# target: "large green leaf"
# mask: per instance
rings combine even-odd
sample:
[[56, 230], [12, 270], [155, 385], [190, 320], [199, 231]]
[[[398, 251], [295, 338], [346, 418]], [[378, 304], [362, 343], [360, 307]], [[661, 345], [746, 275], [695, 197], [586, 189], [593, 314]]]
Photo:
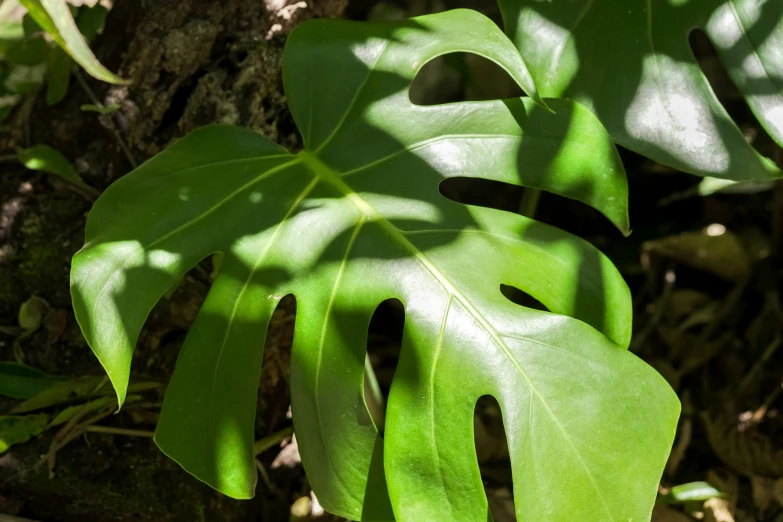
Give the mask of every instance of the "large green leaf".
[[735, 180], [762, 179], [782, 176], [774, 164], [754, 151], [717, 99], [690, 49], [688, 37], [693, 28], [701, 28], [707, 33], [732, 78], [763, 126], [778, 143], [783, 143], [783, 2], [755, 0], [499, 0], [507, 32], [517, 44], [543, 96], [567, 97], [584, 103], [596, 113], [618, 143], [662, 163], [691, 173]]
[[[250, 130], [214, 125], [197, 130], [108, 188], [88, 217], [86, 244], [73, 260], [72, 289], [75, 311], [87, 340], [109, 374], [121, 402], [125, 395], [133, 349], [144, 321], [154, 304], [189, 268], [216, 251], [224, 255], [218, 275], [182, 349], [167, 392], [155, 439], [160, 448], [194, 475], [233, 497], [249, 498], [254, 492], [253, 431], [264, 336], [273, 310], [286, 293], [298, 298], [291, 378], [294, 424], [305, 469], [322, 505], [329, 511], [355, 520], [487, 520], [488, 512], [473, 441], [473, 414], [477, 398], [490, 393], [500, 402], [508, 435], [518, 516], [531, 520], [641, 520], [649, 517], [678, 416], [678, 399], [663, 379], [626, 349], [630, 338], [631, 303], [628, 289], [615, 267], [591, 245], [562, 231], [515, 214], [453, 202], [440, 194], [439, 183], [446, 178], [464, 176], [529, 186], [578, 199], [600, 210], [622, 230], [627, 231], [627, 188], [622, 166], [609, 136], [589, 110], [570, 102], [547, 100], [549, 111], [529, 98], [416, 107], [408, 98], [409, 84], [426, 62], [457, 50], [480, 54], [504, 68], [529, 94], [536, 92], [512, 43], [484, 15], [460, 9], [400, 22], [368, 23], [317, 20], [304, 23], [289, 35], [284, 58], [284, 88], [306, 148], [295, 156]], [[406, 314], [402, 352], [389, 397], [385, 435], [380, 437], [363, 400], [363, 377], [368, 324], [378, 304], [394, 296], [404, 303]], [[513, 305], [500, 292], [500, 284], [516, 286], [544, 303], [554, 314]]]

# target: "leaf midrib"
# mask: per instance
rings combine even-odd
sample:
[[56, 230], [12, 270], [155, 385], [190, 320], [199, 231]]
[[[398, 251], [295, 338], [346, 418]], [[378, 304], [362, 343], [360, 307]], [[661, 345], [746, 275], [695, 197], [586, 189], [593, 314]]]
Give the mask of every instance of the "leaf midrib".
[[396, 227], [343, 181], [340, 175], [311, 152], [304, 150], [297, 155], [303, 160], [303, 164], [312, 171], [314, 175], [333, 186], [365, 216], [367, 220], [376, 224], [423, 266], [455, 300], [459, 301], [487, 333], [508, 359], [542, 405], [582, 466], [604, 508], [610, 519], [614, 518], [591, 472], [571, 439], [527, 373], [514, 356], [510, 348], [503, 340], [502, 336], [483, 315], [419, 249]]

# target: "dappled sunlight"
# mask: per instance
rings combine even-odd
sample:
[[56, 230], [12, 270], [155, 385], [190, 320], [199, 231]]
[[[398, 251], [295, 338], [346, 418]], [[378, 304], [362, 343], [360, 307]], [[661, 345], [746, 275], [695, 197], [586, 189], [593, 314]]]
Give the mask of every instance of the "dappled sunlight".
[[[726, 1], [716, 7], [709, 17], [706, 27], [710, 34], [714, 45], [724, 50], [743, 44], [743, 40], [747, 37], [742, 26], [738, 25], [737, 13], [736, 9], [731, 2]], [[752, 26], [758, 23], [763, 14], [762, 10], [756, 2], [744, 2], [743, 9], [744, 18], [742, 23]], [[765, 41], [760, 44], [759, 48], [762, 49], [770, 44]], [[746, 58], [753, 59], [750, 55]]]
[[[419, 69], [432, 58], [468, 48], [501, 66], [526, 92], [536, 92], [514, 46], [487, 17], [467, 11], [454, 11], [414, 21], [361, 25], [350, 22], [317, 20], [292, 34], [287, 43], [284, 77], [290, 108], [307, 145], [304, 151], [291, 156], [250, 130], [226, 126], [208, 126], [190, 134], [112, 186], [97, 203], [88, 222], [88, 244], [74, 259], [75, 293], [82, 294], [79, 316], [97, 353], [123, 353], [117, 360], [102, 360], [119, 389], [127, 376], [133, 345], [147, 313], [163, 293], [192, 266], [215, 251], [224, 253], [214, 281], [182, 348], [165, 400], [155, 441], [193, 475], [238, 498], [251, 497], [256, 478], [252, 454], [253, 421], [266, 330], [279, 301], [291, 293], [297, 299], [291, 377], [291, 404], [298, 445], [309, 480], [326, 510], [345, 517], [389, 520], [392, 510], [434, 520], [445, 512], [473, 519], [486, 517], [486, 499], [476, 463], [472, 429], [475, 400], [489, 392], [512, 414], [508, 429], [524, 431], [535, 408], [553, 438], [587, 440], [614, 407], [619, 375], [594, 385], [601, 402], [580, 416], [568, 396], [551, 393], [561, 382], [580, 381], [583, 370], [572, 362], [582, 356], [610, 375], [619, 364], [634, 376], [631, 382], [662, 399], [654, 406], [662, 421], [642, 458], [646, 488], [670, 439], [665, 432], [676, 413], [676, 402], [664, 381], [627, 351], [631, 304], [626, 284], [608, 259], [585, 241], [516, 213], [455, 202], [439, 192], [444, 179], [462, 177], [537, 188], [579, 200], [602, 211], [620, 230], [627, 231], [627, 189], [619, 156], [596, 116], [569, 101], [512, 99], [422, 107], [411, 104], [407, 89]], [[364, 395], [368, 326], [378, 305], [391, 297], [404, 304], [405, 320], [399, 366], [390, 391], [384, 437], [379, 434]], [[641, 421], [609, 441], [621, 457], [636, 455], [636, 440], [650, 427]], [[499, 291], [501, 283], [526, 292], [553, 312], [536, 311], [512, 302]], [[582, 462], [626, 476], [586, 448], [575, 444], [567, 463]], [[600, 489], [580, 475], [575, 486], [583, 495], [603, 495]], [[616, 501], [617, 510], [632, 512], [644, 492]], [[88, 293], [102, 293], [96, 277], [116, 280], [98, 300]], [[541, 376], [530, 374], [523, 361], [536, 359]], [[529, 458], [550, 459], [557, 453], [549, 448]], [[559, 410], [579, 418], [569, 425], [557, 416]], [[535, 480], [523, 476], [519, 488], [531, 488]], [[113, 302], [96, 313], [89, 304]], [[537, 379], [551, 379], [541, 393]], [[549, 357], [560, 350], [573, 357]], [[340, 88], [323, 88], [326, 80]]]
[[[721, 141], [716, 141], [712, 138], [720, 132], [715, 123], [715, 117], [721, 117], [728, 122], [728, 115], [716, 116], [709, 106], [693, 103], [692, 82], [693, 64], [683, 64], [664, 55], [646, 55], [643, 64], [642, 80], [626, 112], [625, 127], [631, 138], [647, 143], [654, 143], [683, 164], [695, 170], [705, 170], [718, 173], [727, 171], [730, 164], [729, 152]], [[667, 132], [662, 132], [661, 127], [666, 127]], [[710, 154], [703, 154], [707, 149]]]
[[[779, 144], [783, 144], [783, 98], [780, 94], [783, 32], [781, 17], [783, 6], [780, 2], [756, 2], [673, 0], [667, 2], [639, 1], [618, 9], [615, 3], [597, 0], [582, 0], [566, 9], [557, 3], [532, 0], [500, 0], [506, 29], [521, 51], [544, 95], [570, 98], [583, 103], [599, 116], [617, 143], [671, 167], [699, 175], [738, 180], [775, 178], [783, 175], [774, 165], [757, 153], [744, 137], [710, 88], [689, 46], [687, 37], [694, 28], [703, 28], [716, 47], [718, 55], [760, 122]], [[595, 38], [605, 34], [612, 37]]]
[[[213, 432], [213, 446], [212, 450], [215, 460], [215, 466], [218, 471], [215, 474], [219, 480], [215, 487], [223, 491], [232, 491], [237, 483], [247, 480], [248, 471], [247, 466], [248, 456], [253, 454], [253, 445], [248, 443], [248, 438], [242, 427], [235, 423], [229, 418], [223, 418], [212, 426]], [[253, 482], [255, 481], [256, 471], [253, 466], [252, 471]], [[242, 495], [246, 491], [241, 491], [237, 496]]]

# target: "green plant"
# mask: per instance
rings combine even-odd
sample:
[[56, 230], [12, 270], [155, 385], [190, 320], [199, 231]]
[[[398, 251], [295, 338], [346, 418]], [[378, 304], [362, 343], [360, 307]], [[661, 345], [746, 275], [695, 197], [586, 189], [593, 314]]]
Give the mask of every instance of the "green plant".
[[[99, 4], [92, 6], [83, 5], [78, 7], [70, 6], [62, 0], [46, 1], [47, 9], [37, 0], [26, 0], [22, 2], [29, 10], [20, 21], [9, 21], [4, 19], [6, 14], [0, 6], [0, 121], [4, 120], [21, 100], [23, 96], [46, 84], [46, 104], [53, 105], [62, 100], [67, 93], [75, 60], [90, 73], [101, 79], [117, 83], [123, 81], [104, 69], [89, 50], [88, 43], [96, 37], [104, 24], [107, 9]], [[43, 34], [49, 34], [54, 42], [47, 41]], [[47, 8], [52, 10], [52, 16], [48, 15]], [[55, 26], [54, 19], [62, 20]]]
[[74, 16], [71, 11], [72, 7], [64, 0], [18, 0], [23, 5], [28, 9], [28, 14], [38, 26], [51, 36], [60, 48], [67, 53], [93, 77], [111, 83], [121, 84], [126, 82], [109, 71], [95, 57], [89, 47], [88, 40], [94, 37], [102, 25], [106, 10], [103, 6], [97, 4], [91, 8], [87, 7], [84, 15], [79, 11], [79, 16], [83, 20], [74, 20]]
[[684, 0], [627, 2], [620, 0], [557, 0], [545, 2], [536, 0], [499, 0], [507, 33], [515, 41], [542, 95], [574, 99], [586, 105], [597, 114], [617, 143], [666, 165], [691, 173], [739, 181], [781, 177], [781, 170], [751, 147], [715, 95], [690, 49], [688, 36], [696, 28], [702, 28], [710, 39], [733, 81], [763, 126], [778, 144], [783, 145], [783, 56], [783, 2], [744, 0]]
[[[250, 130], [214, 125], [197, 130], [109, 187], [89, 214], [85, 247], [72, 260], [73, 305], [84, 335], [110, 376], [121, 404], [125, 397], [134, 345], [150, 308], [190, 267], [217, 251], [223, 255], [218, 275], [182, 349], [165, 400], [155, 439], [161, 449], [195, 476], [233, 497], [248, 498], [254, 492], [253, 427], [264, 335], [272, 312], [285, 294], [296, 295], [297, 309], [291, 380], [294, 423], [305, 469], [322, 505], [335, 514], [362, 520], [485, 520], [490, 518], [476, 459], [472, 425], [476, 400], [492, 394], [502, 407], [509, 443], [518, 516], [526, 520], [645, 520], [650, 514], [679, 413], [677, 398], [663, 378], [628, 351], [631, 322], [630, 292], [613, 264], [586, 241], [523, 216], [454, 202], [439, 193], [444, 178], [472, 177], [532, 187], [579, 200], [603, 212], [622, 232], [628, 232], [626, 179], [617, 152], [599, 121], [580, 104], [540, 98], [515, 47], [491, 21], [474, 11], [458, 10], [396, 22], [307, 21], [288, 38], [284, 59], [284, 87], [293, 114], [306, 148], [295, 156]], [[422, 107], [409, 102], [408, 87], [419, 70], [433, 57], [460, 51], [478, 54], [500, 65], [532, 98]], [[377, 305], [389, 297], [399, 298], [407, 310], [402, 352], [389, 398], [385, 432], [381, 438], [364, 404], [363, 382], [367, 326]], [[501, 283], [516, 287], [539, 299], [553, 314], [516, 306], [500, 294]]]

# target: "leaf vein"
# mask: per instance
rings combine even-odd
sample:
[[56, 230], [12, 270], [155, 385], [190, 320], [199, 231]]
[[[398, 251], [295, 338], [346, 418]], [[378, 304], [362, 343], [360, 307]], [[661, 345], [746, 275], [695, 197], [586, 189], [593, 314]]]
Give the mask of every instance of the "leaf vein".
[[443, 471], [442, 461], [437, 444], [437, 439], [435, 431], [435, 376], [445, 337], [447, 324], [447, 320], [454, 296], [450, 294], [441, 320], [439, 332], [435, 348], [435, 352], [429, 378], [430, 384], [430, 420], [432, 447], [437, 465], [439, 478], [450, 505], [454, 505], [450, 498], [450, 488], [446, 487]]
[[[348, 263], [349, 256], [363, 226], [367, 219], [366, 215], [362, 213], [354, 228], [348, 241], [333, 284], [325, 312], [319, 342], [314, 380], [316, 421], [319, 430], [323, 436], [323, 428], [321, 408], [321, 397], [326, 397], [331, 395], [328, 393], [319, 393], [321, 368], [323, 357], [323, 353], [329, 321], [343, 275]], [[335, 471], [335, 468], [331, 458], [331, 452], [325, 447], [324, 457], [335, 478], [335, 482], [340, 485], [341, 489], [348, 492], [350, 497], [351, 488], [345, 488], [339, 476]]]
[[213, 423], [214, 412], [214, 392], [223, 356], [231, 329], [244, 294], [257, 270], [262, 266], [264, 261], [274, 245], [279, 234], [290, 217], [299, 207], [303, 202], [307, 196], [320, 181], [320, 178], [314, 177], [302, 191], [292, 204], [286, 213], [280, 221], [275, 227], [270, 238], [262, 250], [248, 274], [234, 302], [231, 313], [227, 322], [224, 333], [215, 364], [211, 386], [209, 412], [210, 421], [208, 426], [213, 427], [217, 426]]
[[449, 294], [459, 301], [500, 349], [540, 402], [582, 466], [589, 480], [610, 520], [615, 520], [589, 469], [569, 436], [535, 385], [499, 333], [484, 316], [451, 282], [433, 263], [427, 256], [405, 237], [404, 233], [377, 211], [344, 182], [342, 178], [313, 154], [304, 154], [305, 163], [316, 175], [321, 177], [340, 191], [354, 204], [361, 213], [369, 217], [395, 241], [408, 251], [412, 257], [418, 261]]
[[355, 93], [348, 105], [345, 111], [330, 134], [325, 139], [321, 144], [313, 153], [317, 153], [324, 149], [334, 138], [345, 123], [353, 108], [363, 91], [365, 86], [374, 72], [376, 67], [380, 61], [387, 49], [391, 40], [386, 40], [381, 50], [362, 81], [357, 88]]

